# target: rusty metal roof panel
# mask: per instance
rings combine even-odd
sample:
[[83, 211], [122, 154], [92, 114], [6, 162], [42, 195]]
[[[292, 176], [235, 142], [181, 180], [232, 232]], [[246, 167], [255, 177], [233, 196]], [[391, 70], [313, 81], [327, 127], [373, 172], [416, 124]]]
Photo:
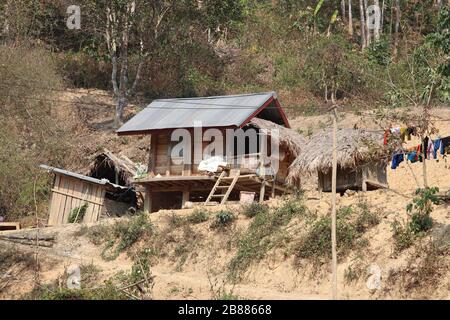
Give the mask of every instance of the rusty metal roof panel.
[[186, 128], [190, 128], [195, 126], [197, 122], [201, 122], [201, 126], [206, 127], [238, 127], [267, 102], [272, 97], [276, 98], [276, 92], [261, 93], [223, 96], [195, 98], [161, 99], [154, 101], [126, 123], [116, 132], [120, 134], [125, 134], [129, 132], [135, 132], [165, 129]]

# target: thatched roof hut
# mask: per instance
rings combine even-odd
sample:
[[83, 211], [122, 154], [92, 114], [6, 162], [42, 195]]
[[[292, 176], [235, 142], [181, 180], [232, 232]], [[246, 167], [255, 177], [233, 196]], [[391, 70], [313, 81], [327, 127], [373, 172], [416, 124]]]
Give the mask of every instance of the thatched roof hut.
[[85, 169], [83, 173], [89, 176], [100, 179], [107, 179], [111, 182], [124, 186], [130, 186], [136, 173], [136, 164], [125, 156], [121, 155], [119, 156], [112, 153], [112, 152], [105, 148], [104, 150], [94, 155], [91, 165], [86, 169]]
[[[383, 144], [383, 131], [379, 131], [358, 129], [339, 129], [337, 133], [337, 153], [338, 175], [338, 189], [359, 189], [365, 180], [373, 183], [373, 185], [377, 184], [384, 185], [386, 182], [386, 175], [385, 171], [386, 163], [386, 159], [385, 150]], [[307, 173], [311, 174], [317, 172], [319, 176], [319, 187], [328, 190], [329, 183], [328, 178], [331, 173], [333, 154], [333, 141], [332, 130], [324, 130], [312, 136], [302, 148], [300, 155], [295, 160], [290, 167], [288, 180], [297, 179], [301, 176]], [[362, 185], [362, 190], [366, 187]]]
[[258, 118], [253, 118], [250, 122], [250, 124], [260, 129], [265, 130], [277, 129], [279, 132], [280, 146], [288, 150], [295, 158], [299, 155], [301, 150], [306, 142], [306, 138], [305, 138], [294, 130], [282, 126], [270, 121]]

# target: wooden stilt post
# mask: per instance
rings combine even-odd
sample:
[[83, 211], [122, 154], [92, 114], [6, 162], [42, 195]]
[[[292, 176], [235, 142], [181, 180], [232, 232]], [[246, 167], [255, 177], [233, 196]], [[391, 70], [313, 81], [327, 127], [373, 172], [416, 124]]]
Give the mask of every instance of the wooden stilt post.
[[333, 105], [332, 109], [333, 113], [333, 148], [332, 171], [332, 210], [331, 214], [332, 226], [331, 234], [332, 246], [332, 299], [335, 300], [337, 299], [337, 263], [336, 240], [336, 190], [337, 168], [337, 106]]
[[152, 211], [152, 192], [151, 192], [149, 187], [147, 187], [145, 188], [144, 205], [144, 212], [151, 213]]
[[367, 172], [368, 168], [367, 167], [363, 167], [362, 170], [362, 185], [361, 187], [363, 192], [366, 192], [367, 190]]
[[275, 198], [275, 188], [276, 178], [275, 176], [272, 182], [272, 187], [271, 198]]
[[266, 183], [264, 178], [263, 181], [261, 183], [260, 194], [259, 201], [261, 204], [264, 200], [265, 190]]
[[184, 190], [186, 191], [183, 191], [182, 198], [182, 208], [184, 208], [187, 201], [189, 201], [189, 195], [190, 195], [188, 190]]

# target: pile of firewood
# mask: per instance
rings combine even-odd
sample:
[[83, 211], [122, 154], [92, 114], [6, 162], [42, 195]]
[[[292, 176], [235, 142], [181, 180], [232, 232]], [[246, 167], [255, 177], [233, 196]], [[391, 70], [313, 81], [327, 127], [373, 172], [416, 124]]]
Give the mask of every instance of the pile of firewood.
[[25, 245], [39, 246], [46, 247], [52, 247], [54, 243], [55, 239], [55, 235], [42, 235], [35, 232], [26, 233], [20, 232], [22, 233], [0, 234], [0, 241], [5, 241], [17, 243]]

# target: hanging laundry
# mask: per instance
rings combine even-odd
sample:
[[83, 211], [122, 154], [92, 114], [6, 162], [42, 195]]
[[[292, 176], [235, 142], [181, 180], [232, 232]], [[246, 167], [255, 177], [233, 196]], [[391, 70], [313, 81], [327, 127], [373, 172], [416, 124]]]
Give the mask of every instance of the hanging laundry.
[[434, 146], [434, 141], [431, 139], [428, 140], [427, 153], [427, 159], [431, 159], [433, 158]]
[[402, 153], [397, 153], [392, 156], [392, 160], [391, 169], [396, 169], [399, 165], [400, 163], [404, 161], [404, 154]]
[[388, 139], [390, 134], [390, 130], [385, 130], [384, 135], [384, 145], [387, 145], [388, 143]]
[[441, 142], [441, 138], [439, 137], [435, 139], [433, 147], [433, 155], [434, 159], [437, 159], [437, 153], [439, 149], [440, 151]]
[[441, 137], [440, 154], [443, 155], [444, 155], [450, 151], [450, 136], [442, 138]]
[[400, 136], [402, 140], [402, 142], [405, 142], [406, 141], [407, 129], [406, 127], [401, 127], [400, 130]]
[[416, 151], [411, 151], [413, 152], [409, 152], [407, 156], [407, 160], [411, 162], [412, 163], [414, 163], [418, 161], [418, 156]]
[[428, 136], [424, 138], [422, 142], [422, 152], [425, 160], [426, 158], [427, 160], [427, 156], [428, 144], [429, 140]]
[[412, 140], [411, 139], [411, 136], [414, 135], [416, 135], [416, 131], [415, 127], [408, 127], [407, 129], [407, 133], [406, 133], [408, 141]]

